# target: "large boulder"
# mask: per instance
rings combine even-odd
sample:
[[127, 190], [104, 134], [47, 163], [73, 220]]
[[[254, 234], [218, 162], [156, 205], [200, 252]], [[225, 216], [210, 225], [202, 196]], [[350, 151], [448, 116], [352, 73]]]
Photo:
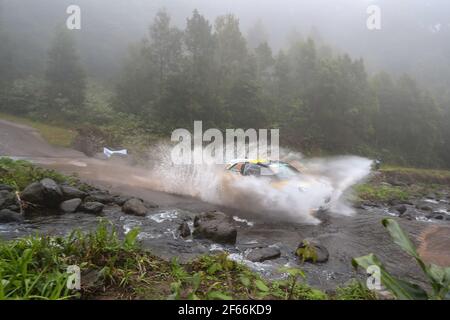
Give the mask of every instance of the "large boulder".
[[218, 243], [225, 244], [230, 244], [234, 245], [236, 243], [237, 233], [237, 229], [233, 224], [233, 220], [228, 216], [221, 212], [214, 211], [210, 212], [203, 213], [195, 217], [194, 224], [194, 230], [193, 234], [194, 238], [201, 239], [208, 239]]
[[78, 198], [74, 198], [76, 199], [67, 200], [61, 203], [60, 208], [64, 213], [73, 213], [77, 211], [77, 210], [80, 206], [82, 202], [82, 199]]
[[36, 204], [43, 204], [45, 201], [44, 196], [44, 192], [42, 184], [39, 182], [34, 182], [29, 185], [22, 191], [21, 195], [21, 199], [24, 201]]
[[125, 202], [122, 208], [122, 211], [127, 214], [139, 216], [144, 216], [146, 215], [148, 210], [147, 209], [142, 201], [138, 199], [134, 198]]
[[115, 196], [114, 197], [114, 203], [120, 206], [123, 206], [127, 201], [131, 199], [130, 197], [126, 196], [117, 195]]
[[0, 211], [0, 223], [5, 223], [22, 222], [23, 220], [23, 219], [22, 215], [16, 212], [12, 211], [8, 209], [4, 209]]
[[103, 211], [104, 205], [104, 204], [97, 202], [85, 202], [80, 206], [80, 210], [86, 213], [93, 214], [99, 214]]
[[399, 214], [400, 215], [404, 214], [407, 210], [408, 209], [405, 204], [400, 204], [393, 207], [393, 209], [395, 209]]
[[305, 262], [318, 263], [323, 263], [329, 260], [329, 253], [326, 247], [321, 244], [318, 240], [308, 238], [301, 241], [295, 253], [301, 260]]
[[74, 187], [68, 186], [61, 186], [61, 189], [63, 193], [64, 199], [65, 200], [77, 199], [78, 198], [80, 199], [84, 199], [87, 195], [88, 194]]
[[16, 196], [14, 192], [11, 192], [7, 190], [0, 190], [0, 209], [8, 208], [8, 207], [13, 205], [16, 204]]
[[432, 211], [434, 206], [433, 203], [425, 201], [421, 201], [416, 204], [416, 208], [423, 211]]
[[99, 202], [105, 204], [109, 204], [114, 202], [114, 197], [109, 194], [105, 192], [101, 192], [98, 191], [90, 193], [89, 194], [85, 199], [85, 201], [90, 202]]
[[410, 220], [417, 220], [417, 218], [425, 217], [423, 213], [416, 210], [412, 208], [408, 208], [404, 213], [399, 216], [402, 218], [404, 218]]
[[281, 256], [281, 252], [279, 248], [273, 246], [269, 246], [267, 247], [261, 248], [257, 248], [253, 249], [247, 254], [246, 259], [253, 262], [262, 262], [268, 260], [276, 259], [280, 257]]
[[178, 230], [179, 234], [182, 238], [186, 238], [190, 236], [191, 236], [191, 231], [189, 226], [187, 222], [183, 222], [179, 227]]
[[60, 204], [63, 200], [63, 194], [61, 189], [55, 181], [51, 179], [46, 178], [38, 182], [33, 183], [27, 186], [23, 191], [21, 195], [21, 199], [28, 202], [49, 208], [58, 208]]
[[441, 211], [435, 211], [425, 217], [428, 219], [441, 220], [446, 220], [446, 216], [448, 215]]
[[63, 194], [61, 189], [57, 183], [54, 180], [47, 178], [44, 179], [39, 182], [42, 184], [44, 191], [45, 196], [53, 205], [53, 203], [57, 203], [56, 207], [63, 199]]

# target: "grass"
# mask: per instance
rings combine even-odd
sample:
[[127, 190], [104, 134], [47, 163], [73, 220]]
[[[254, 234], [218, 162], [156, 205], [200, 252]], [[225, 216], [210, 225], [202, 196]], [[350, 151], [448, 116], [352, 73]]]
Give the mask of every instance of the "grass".
[[412, 194], [405, 187], [401, 187], [381, 185], [375, 185], [368, 183], [364, 184], [361, 184], [355, 187], [357, 194], [360, 199], [370, 201], [387, 203], [393, 200], [401, 200], [405, 201], [411, 198]]
[[70, 183], [75, 182], [75, 178], [62, 175], [52, 170], [44, 169], [36, 167], [29, 162], [21, 160], [16, 161], [9, 158], [0, 158], [0, 183], [14, 187], [17, 191], [21, 191], [29, 184], [49, 177], [59, 183], [66, 182]]
[[377, 202], [388, 203], [397, 200], [404, 201], [425, 196], [432, 193], [437, 194], [449, 189], [450, 181], [450, 171], [442, 170], [415, 168], [411, 168], [385, 165], [379, 170], [379, 174], [375, 175], [366, 183], [358, 185], [354, 188], [359, 199]]
[[16, 123], [29, 126], [37, 130], [44, 139], [50, 144], [55, 146], [64, 147], [70, 147], [77, 133], [73, 130], [59, 126], [55, 126], [26, 118], [16, 116], [3, 113], [0, 113], [0, 119], [1, 119]]
[[399, 181], [399, 182], [410, 185], [411, 184], [427, 184], [446, 185], [450, 185], [450, 171], [448, 170], [427, 169], [419, 168], [415, 168], [392, 166], [383, 166], [380, 171], [383, 177], [387, 180]]
[[386, 165], [383, 165], [381, 171], [384, 172], [392, 172], [408, 174], [420, 175], [433, 177], [438, 178], [450, 178], [450, 170], [427, 169], [421, 168], [402, 167], [398, 166]]
[[338, 300], [376, 300], [377, 296], [374, 292], [368, 289], [360, 282], [356, 280], [351, 280], [346, 286], [342, 286], [337, 288], [335, 294], [335, 299]]

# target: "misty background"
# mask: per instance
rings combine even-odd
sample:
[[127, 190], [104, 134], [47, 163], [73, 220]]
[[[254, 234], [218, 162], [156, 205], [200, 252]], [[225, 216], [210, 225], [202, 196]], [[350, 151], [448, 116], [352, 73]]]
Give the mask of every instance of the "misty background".
[[[240, 20], [242, 32], [252, 41], [267, 40], [274, 50], [286, 47], [290, 38], [298, 36], [311, 36], [355, 57], [363, 57], [370, 71], [382, 69], [395, 73], [409, 73], [423, 83], [445, 90], [449, 87], [450, 69], [450, 2], [443, 0], [400, 0], [396, 1], [346, 0], [331, 1], [327, 0], [227, 0], [221, 1], [193, 0], [129, 0], [125, 1], [91, 0], [68, 1], [64, 0], [3, 0], [3, 28], [7, 29], [14, 40], [21, 63], [20, 71], [25, 73], [39, 70], [45, 62], [47, 49], [56, 26], [64, 24], [67, 18], [66, 9], [70, 4], [78, 4], [82, 10], [82, 30], [78, 32], [78, 37], [81, 55], [91, 75], [107, 79], [120, 69], [120, 63], [126, 54], [128, 45], [140, 40], [147, 31], [150, 23], [158, 10], [164, 7], [171, 14], [173, 23], [181, 28], [185, 27], [187, 18], [195, 8], [212, 22], [218, 16], [229, 13], [235, 14]], [[371, 3], [381, 7], [382, 30], [369, 31], [366, 26], [367, 15], [366, 10]]]
[[[29, 81], [17, 83], [17, 79], [33, 79], [33, 86], [44, 87], [46, 105], [50, 96], [53, 102], [62, 90], [49, 90], [48, 80], [54, 88], [73, 72], [77, 91], [66, 94], [72, 106], [83, 106], [96, 112], [79, 123], [94, 125], [114, 120], [118, 112], [125, 113], [133, 125], [94, 133], [103, 139], [125, 145], [131, 140], [123, 137], [131, 131], [144, 135], [167, 133], [175, 127], [189, 124], [194, 120], [204, 120], [208, 125], [222, 127], [281, 127], [287, 145], [311, 153], [355, 153], [405, 164], [446, 167], [450, 166], [449, 144], [450, 68], [450, 2], [443, 0], [356, 1], [352, 0], [226, 0], [221, 1], [193, 0], [130, 0], [124, 1], [94, 0], [0, 0], [0, 30], [1, 42], [0, 59], [5, 63], [2, 71], [5, 82], [2, 88], [6, 97], [12, 92], [23, 100], [36, 91]], [[224, 79], [205, 92], [192, 87], [190, 92], [181, 91], [194, 77], [203, 77], [195, 72], [195, 55], [186, 43], [187, 21], [196, 9], [199, 13], [195, 20], [206, 32], [203, 41], [197, 37], [200, 47], [212, 39], [214, 66], [203, 79]], [[148, 77], [156, 68], [145, 61], [146, 54], [157, 51], [151, 28], [156, 25], [154, 35], [170, 25], [169, 41], [174, 47], [167, 52], [182, 51], [174, 60], [175, 67], [157, 80]], [[69, 32], [74, 42], [54, 38], [67, 19], [66, 8], [72, 4], [81, 6], [82, 29]], [[381, 8], [381, 30], [371, 31], [366, 28], [367, 6], [375, 4]], [[64, 52], [76, 63], [68, 73], [54, 63], [68, 47], [75, 48], [79, 56], [71, 56], [69, 49]], [[217, 56], [238, 55], [242, 52], [242, 58], [236, 58], [245, 72], [237, 74], [227, 69], [226, 58], [217, 63]], [[43, 116], [42, 105], [22, 112], [29, 116], [48, 119], [48, 112]], [[160, 18], [159, 31], [155, 17], [162, 9], [171, 20], [165, 27]], [[1, 110], [14, 113], [18, 110], [8, 97]], [[223, 19], [222, 32], [218, 31], [216, 18], [232, 14], [232, 19]], [[69, 113], [56, 121], [64, 122], [74, 114]], [[223, 44], [234, 43], [230, 52]], [[37, 84], [44, 77], [48, 83]], [[334, 111], [325, 110], [335, 104]], [[238, 106], [243, 106], [244, 112], [238, 111]], [[141, 138], [143, 146], [149, 141]], [[144, 76], [142, 70], [149, 70]], [[15, 81], [16, 85], [7, 89]]]

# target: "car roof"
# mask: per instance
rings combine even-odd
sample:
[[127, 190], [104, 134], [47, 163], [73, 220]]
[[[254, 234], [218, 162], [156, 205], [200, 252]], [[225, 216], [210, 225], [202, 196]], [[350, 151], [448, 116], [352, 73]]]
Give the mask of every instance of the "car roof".
[[230, 161], [229, 160], [228, 165], [233, 165], [239, 163], [247, 163], [245, 162], [251, 163], [255, 163], [253, 164], [260, 163], [266, 163], [271, 162], [271, 160], [263, 159], [234, 159]]

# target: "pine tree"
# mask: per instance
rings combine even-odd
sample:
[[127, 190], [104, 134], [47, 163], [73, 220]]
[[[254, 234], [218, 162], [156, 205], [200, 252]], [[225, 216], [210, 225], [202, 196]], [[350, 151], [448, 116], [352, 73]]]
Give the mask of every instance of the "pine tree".
[[11, 43], [6, 33], [6, 29], [4, 25], [3, 18], [3, 4], [0, 0], [0, 109], [5, 109], [7, 102], [10, 88], [12, 83], [13, 77], [13, 73], [12, 52]]
[[62, 112], [68, 114], [80, 114], [80, 110], [84, 105], [85, 101], [86, 81], [86, 77], [81, 64], [77, 51], [75, 41], [70, 31], [63, 29], [58, 29], [48, 54], [48, 61], [46, 73], [47, 86], [46, 89], [46, 95], [48, 103], [49, 113], [56, 112]]

